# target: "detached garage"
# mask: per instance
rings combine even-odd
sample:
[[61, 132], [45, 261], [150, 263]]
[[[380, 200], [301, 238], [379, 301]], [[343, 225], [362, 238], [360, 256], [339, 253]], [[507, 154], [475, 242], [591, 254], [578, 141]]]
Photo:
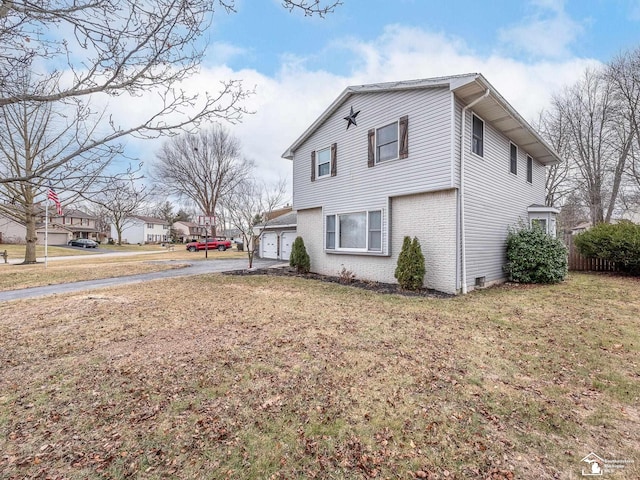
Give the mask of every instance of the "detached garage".
[[264, 232], [261, 238], [258, 253], [261, 258], [288, 261], [293, 243], [297, 235], [297, 216], [295, 212], [290, 212], [272, 219], [265, 225], [260, 225], [259, 228]]

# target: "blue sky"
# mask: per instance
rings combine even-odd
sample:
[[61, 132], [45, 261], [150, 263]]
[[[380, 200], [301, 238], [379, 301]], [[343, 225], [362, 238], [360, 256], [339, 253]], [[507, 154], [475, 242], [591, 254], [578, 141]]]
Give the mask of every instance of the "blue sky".
[[[284, 177], [291, 183], [291, 163], [279, 156], [348, 85], [481, 72], [525, 118], [531, 121], [547, 106], [552, 95], [578, 80], [586, 68], [605, 63], [622, 50], [640, 47], [640, 0], [592, 0], [578, 1], [544, 0], [480, 2], [476, 1], [392, 0], [347, 0], [325, 19], [305, 17], [282, 8], [280, 0], [236, 0], [237, 13], [227, 14], [220, 8], [208, 33], [210, 45], [201, 73], [180, 86], [188, 90], [209, 91], [222, 80], [242, 78], [247, 88], [255, 88], [256, 93], [246, 104], [255, 114], [246, 116], [242, 123], [228, 127], [241, 141], [245, 155], [256, 162], [259, 177], [271, 182]], [[149, 165], [163, 140], [130, 143], [130, 152]], [[128, 104], [112, 105], [125, 119], [132, 114]], [[139, 105], [138, 114], [144, 114], [144, 99]]]
[[[325, 19], [304, 17], [300, 14], [293, 14], [280, 7], [280, 2], [271, 0], [253, 1], [243, 0], [238, 3], [237, 14], [218, 16], [210, 35], [211, 40], [234, 47], [238, 53], [228, 58], [228, 65], [236, 69], [252, 68], [267, 75], [277, 74], [282, 60], [290, 56], [305, 58], [310, 68], [326, 69], [335, 73], [348, 74], [354, 66], [349, 60], [348, 49], [352, 41], [374, 41], [388, 25], [411, 27], [442, 34], [467, 45], [469, 50], [479, 55], [502, 54], [525, 60], [565, 56], [589, 57], [605, 61], [623, 49], [635, 46], [640, 36], [640, 0], [593, 0], [564, 2], [551, 0], [480, 2], [476, 1], [380, 0], [347, 0]], [[545, 39], [539, 34], [549, 34]]]

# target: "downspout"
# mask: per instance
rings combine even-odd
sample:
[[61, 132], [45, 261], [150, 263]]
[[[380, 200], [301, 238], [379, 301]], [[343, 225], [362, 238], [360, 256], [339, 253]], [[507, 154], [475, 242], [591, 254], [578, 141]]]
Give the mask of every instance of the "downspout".
[[467, 294], [466, 273], [466, 250], [465, 229], [464, 196], [465, 184], [464, 180], [465, 178], [464, 171], [465, 149], [464, 142], [466, 123], [466, 111], [485, 98], [490, 94], [490, 89], [487, 88], [486, 92], [480, 97], [476, 99], [462, 109], [461, 116], [461, 126], [460, 145], [461, 153], [460, 176], [460, 220], [461, 242], [461, 268], [462, 294]]

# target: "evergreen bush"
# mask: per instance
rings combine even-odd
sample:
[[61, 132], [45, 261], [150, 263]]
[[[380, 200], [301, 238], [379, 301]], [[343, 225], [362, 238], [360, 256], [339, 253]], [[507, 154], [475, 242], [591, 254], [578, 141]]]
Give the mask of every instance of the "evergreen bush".
[[298, 236], [295, 240], [292, 246], [292, 250], [290, 256], [290, 267], [296, 267], [298, 273], [308, 273], [310, 270], [310, 258], [306, 250], [302, 237]]
[[507, 262], [504, 269], [511, 281], [523, 283], [539, 283], [548, 284], [561, 282], [567, 276], [568, 267], [567, 249], [561, 240], [550, 235], [538, 227], [531, 228], [520, 225], [518, 229], [510, 228], [506, 242], [506, 250]]
[[405, 236], [403, 242], [403, 246], [398, 258], [397, 265], [394, 276], [402, 288], [410, 290], [418, 290], [423, 286], [423, 282], [426, 271], [424, 257], [422, 253], [420, 244], [416, 236], [412, 241], [409, 236]]
[[616, 224], [599, 224], [589, 230], [574, 236], [574, 242], [579, 252], [584, 256], [604, 259], [613, 262], [619, 270], [636, 275], [640, 275], [640, 225], [627, 221], [622, 221]]

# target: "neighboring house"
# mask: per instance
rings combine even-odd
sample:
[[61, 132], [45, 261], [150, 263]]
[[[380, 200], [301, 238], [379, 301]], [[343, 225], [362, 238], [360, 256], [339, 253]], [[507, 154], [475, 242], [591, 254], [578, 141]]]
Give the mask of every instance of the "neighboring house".
[[205, 231], [205, 227], [193, 222], [185, 221], [178, 221], [173, 224], [172, 228], [176, 231], [177, 235], [177, 241], [183, 243], [188, 242], [192, 240], [199, 240], [205, 238], [206, 233]]
[[[66, 230], [69, 234], [68, 240], [82, 238], [95, 240], [99, 240], [99, 231], [96, 227], [96, 217], [76, 209], [67, 208], [63, 210], [63, 215], [59, 216], [55, 214], [52, 215], [50, 208], [49, 225], [49, 235], [51, 235], [51, 229], [57, 227], [61, 230]], [[39, 237], [41, 229], [44, 233], [44, 227], [38, 229]], [[44, 216], [42, 220], [44, 223]]]
[[259, 243], [258, 254], [260, 258], [277, 259], [288, 261], [293, 243], [297, 235], [297, 214], [288, 208], [288, 212], [274, 217], [273, 212], [269, 215], [270, 220], [263, 224], [256, 226], [256, 232], [263, 232]]
[[[131, 216], [126, 219], [122, 231], [122, 243], [134, 244], [155, 243], [165, 242], [169, 240], [170, 233], [169, 226], [166, 220], [152, 217], [142, 216]], [[115, 225], [111, 225], [111, 237], [117, 241], [118, 237]]]
[[0, 243], [11, 244], [22, 244], [26, 243], [26, 227], [22, 224], [0, 213]]
[[394, 273], [404, 236], [419, 237], [426, 263], [425, 287], [449, 293], [457, 293], [504, 280], [505, 240], [510, 226], [535, 221], [552, 233], [557, 210], [543, 206], [545, 198], [545, 166], [561, 161], [557, 154], [479, 73], [448, 77], [348, 87], [288, 149], [282, 156], [293, 161], [293, 207], [297, 212], [297, 234], [303, 237], [314, 272], [337, 275], [343, 266], [362, 279], [395, 283]]
[[[49, 224], [47, 230], [44, 225], [46, 217], [44, 210], [42, 207], [36, 225], [36, 232], [38, 239], [37, 244], [44, 244], [45, 240], [45, 234], [49, 235], [47, 241], [49, 245], [65, 245], [69, 240], [77, 238], [88, 238], [97, 240], [98, 231], [95, 227], [95, 217], [78, 210], [68, 208], [63, 211], [63, 215], [59, 216], [49, 208]], [[0, 235], [5, 243], [25, 243], [26, 233], [26, 225], [3, 216], [0, 219]]]

